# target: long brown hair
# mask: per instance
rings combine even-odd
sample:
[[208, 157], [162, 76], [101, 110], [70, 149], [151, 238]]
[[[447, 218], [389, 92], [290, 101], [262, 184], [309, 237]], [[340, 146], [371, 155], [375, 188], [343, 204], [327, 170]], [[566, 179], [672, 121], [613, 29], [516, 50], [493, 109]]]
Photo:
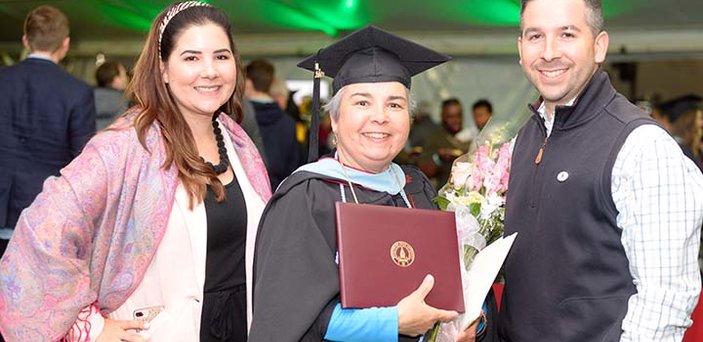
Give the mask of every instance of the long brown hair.
[[242, 98], [245, 84], [239, 54], [231, 35], [231, 27], [225, 14], [216, 8], [209, 6], [199, 6], [187, 8], [172, 17], [161, 34], [161, 46], [159, 46], [160, 27], [167, 13], [179, 3], [175, 3], [164, 10], [153, 22], [142, 51], [134, 69], [134, 75], [126, 91], [127, 96], [139, 106], [140, 110], [135, 119], [134, 124], [139, 141], [146, 150], [145, 138], [154, 120], [159, 125], [165, 146], [166, 156], [163, 167], [168, 168], [174, 165], [178, 170], [178, 176], [189, 196], [191, 208], [204, 199], [208, 183], [212, 188], [218, 201], [224, 200], [224, 187], [213, 170], [203, 162], [197, 150], [191, 130], [179, 109], [162, 77], [160, 62], [167, 63], [177, 39], [183, 31], [190, 27], [213, 23], [221, 27], [227, 35], [235, 60], [237, 75], [234, 93], [215, 115], [222, 111], [230, 115], [234, 113], [237, 123], [242, 119]]

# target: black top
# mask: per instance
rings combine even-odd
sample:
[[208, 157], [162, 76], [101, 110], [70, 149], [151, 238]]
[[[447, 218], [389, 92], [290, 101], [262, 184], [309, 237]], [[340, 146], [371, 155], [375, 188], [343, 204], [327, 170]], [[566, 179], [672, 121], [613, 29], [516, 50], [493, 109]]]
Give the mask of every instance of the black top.
[[245, 199], [236, 177], [229, 184], [225, 185], [226, 200], [218, 203], [211, 188], [208, 188], [205, 200], [205, 207], [207, 219], [207, 249], [204, 291], [204, 298], [201, 325], [201, 341], [246, 341], [246, 291], [245, 258], [247, 215]]

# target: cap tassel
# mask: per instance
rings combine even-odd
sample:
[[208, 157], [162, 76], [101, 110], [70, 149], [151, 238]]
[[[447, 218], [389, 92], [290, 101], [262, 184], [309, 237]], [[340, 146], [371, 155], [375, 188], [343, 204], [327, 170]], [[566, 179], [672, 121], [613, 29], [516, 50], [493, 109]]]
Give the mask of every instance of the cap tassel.
[[320, 98], [320, 79], [324, 76], [324, 72], [320, 68], [318, 62], [315, 62], [315, 67], [313, 84], [312, 107], [310, 130], [309, 134], [308, 157], [308, 162], [316, 162], [319, 156], [319, 130]]

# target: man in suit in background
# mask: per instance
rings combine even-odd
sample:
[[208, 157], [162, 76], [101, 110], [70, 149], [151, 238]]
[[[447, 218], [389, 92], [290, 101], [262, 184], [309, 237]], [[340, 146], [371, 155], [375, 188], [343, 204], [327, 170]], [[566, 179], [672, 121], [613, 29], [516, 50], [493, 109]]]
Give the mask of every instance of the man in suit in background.
[[63, 12], [51, 6], [41, 6], [34, 9], [27, 15], [24, 25], [23, 45], [30, 51], [28, 58], [17, 64], [0, 70], [0, 256], [4, 251], [21, 211], [31, 203], [42, 188], [43, 181], [50, 175], [55, 175], [77, 155], [95, 131], [96, 115], [93, 92], [90, 86], [65, 72], [57, 63], [65, 57], [69, 48], [69, 21]]

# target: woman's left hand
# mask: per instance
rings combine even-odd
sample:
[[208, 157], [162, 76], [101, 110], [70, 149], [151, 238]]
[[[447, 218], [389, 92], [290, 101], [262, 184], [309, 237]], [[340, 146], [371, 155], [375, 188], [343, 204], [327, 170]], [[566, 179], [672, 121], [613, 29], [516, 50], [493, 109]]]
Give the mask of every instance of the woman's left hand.
[[476, 339], [476, 333], [480, 320], [481, 322], [481, 316], [474, 321], [473, 320], [472, 324], [463, 331], [462, 331], [458, 333], [456, 341], [459, 342], [474, 342]]
[[456, 318], [459, 314], [455, 311], [443, 310], [432, 307], [425, 303], [425, 298], [432, 289], [434, 283], [434, 279], [431, 275], [427, 275], [420, 286], [414, 292], [402, 299], [398, 304], [398, 330], [400, 334], [411, 336], [416, 336], [425, 332], [431, 328], [438, 321], [448, 321]]

